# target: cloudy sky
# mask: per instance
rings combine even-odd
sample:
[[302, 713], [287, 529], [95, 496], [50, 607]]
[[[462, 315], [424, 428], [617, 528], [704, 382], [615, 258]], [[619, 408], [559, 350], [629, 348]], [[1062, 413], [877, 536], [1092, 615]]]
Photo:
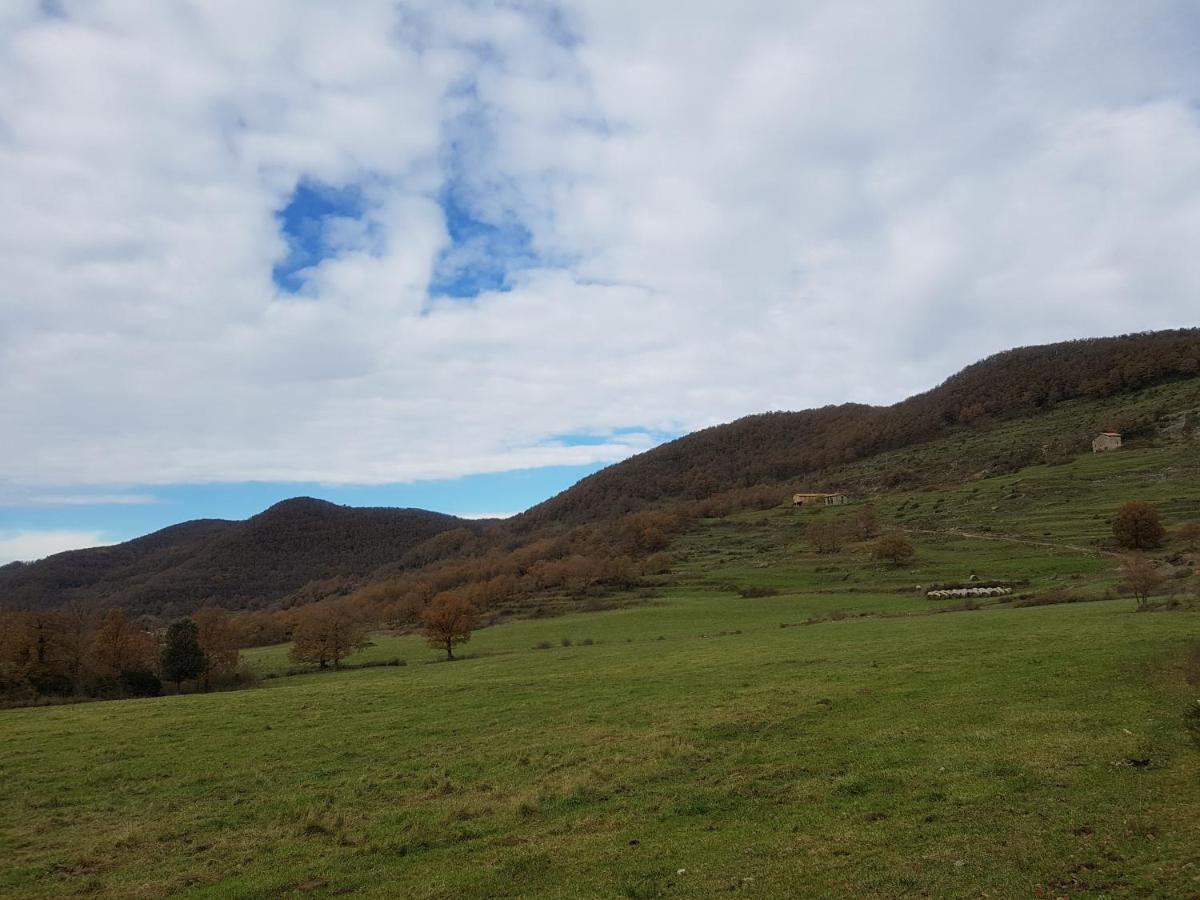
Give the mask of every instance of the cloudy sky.
[[932, 386], [963, 365], [1011, 345], [1196, 324], [1200, 297], [1200, 9], [1193, 1], [897, 2], [402, 2], [4, 0], [0, 27], [0, 562], [125, 537], [192, 516], [239, 517], [300, 492], [356, 504], [422, 505], [470, 515], [518, 511], [594, 469], [680, 433], [756, 411], [855, 401], [887, 403]]

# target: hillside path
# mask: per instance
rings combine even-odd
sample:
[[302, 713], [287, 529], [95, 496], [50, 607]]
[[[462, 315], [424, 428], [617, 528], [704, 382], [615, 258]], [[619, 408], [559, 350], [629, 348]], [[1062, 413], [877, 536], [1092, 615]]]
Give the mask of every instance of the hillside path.
[[960, 529], [935, 529], [911, 527], [903, 527], [902, 530], [915, 533], [937, 534], [952, 535], [969, 539], [988, 540], [1067, 550], [1096, 556], [1117, 557], [1118, 553], [1080, 545], [1025, 539], [1002, 535], [971, 532]]

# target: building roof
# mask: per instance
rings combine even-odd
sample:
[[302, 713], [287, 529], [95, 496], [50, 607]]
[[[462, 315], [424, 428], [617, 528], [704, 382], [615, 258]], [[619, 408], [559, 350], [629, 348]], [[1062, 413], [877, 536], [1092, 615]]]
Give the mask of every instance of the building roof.
[[1121, 437], [1121, 433], [1111, 432], [1103, 432], [1098, 436]]

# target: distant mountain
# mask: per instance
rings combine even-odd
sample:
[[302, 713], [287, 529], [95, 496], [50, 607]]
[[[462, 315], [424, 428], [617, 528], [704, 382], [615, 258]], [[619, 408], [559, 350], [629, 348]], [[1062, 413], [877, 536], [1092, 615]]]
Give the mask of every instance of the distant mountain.
[[799, 412], [768, 412], [695, 432], [597, 472], [564, 492], [520, 515], [511, 524], [528, 530], [549, 523], [579, 523], [601, 520], [671, 501], [700, 499], [722, 491], [801, 479], [842, 464], [937, 437], [959, 426], [1031, 415], [1068, 399], [1107, 397], [1171, 379], [1188, 378], [1200, 375], [1200, 328], [1081, 340], [1009, 350], [971, 365], [932, 390], [887, 407], [849, 404]]
[[182, 523], [118, 545], [64, 552], [33, 563], [13, 563], [0, 568], [0, 604], [9, 608], [49, 608], [73, 601], [100, 606], [122, 606], [134, 613], [181, 614], [208, 603], [234, 608], [266, 607], [318, 580], [359, 578], [402, 557], [407, 550], [443, 531], [460, 528], [479, 529], [482, 525], [448, 515], [416, 509], [345, 507], [307, 497], [284, 501], [245, 521], [199, 520]]

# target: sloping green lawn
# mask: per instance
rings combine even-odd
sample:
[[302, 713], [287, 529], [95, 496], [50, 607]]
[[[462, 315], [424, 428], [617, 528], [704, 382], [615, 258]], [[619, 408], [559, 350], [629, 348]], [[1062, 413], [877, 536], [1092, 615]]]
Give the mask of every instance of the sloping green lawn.
[[[446, 665], [411, 641], [410, 665], [277, 679], [265, 690], [11, 711], [0, 714], [0, 892], [12, 896], [335, 896], [708, 896], [732, 890], [754, 896], [1037, 896], [1191, 895], [1199, 889], [1200, 757], [1184, 722], [1193, 693], [1179, 666], [1185, 640], [1200, 631], [1189, 613], [1134, 614], [1128, 601], [897, 618], [863, 618], [784, 629], [796, 602], [785, 597], [744, 600], [727, 596], [705, 600], [683, 596], [649, 607], [510, 624], [478, 633], [473, 658]], [[540, 640], [571, 635], [600, 643], [535, 651]]]

